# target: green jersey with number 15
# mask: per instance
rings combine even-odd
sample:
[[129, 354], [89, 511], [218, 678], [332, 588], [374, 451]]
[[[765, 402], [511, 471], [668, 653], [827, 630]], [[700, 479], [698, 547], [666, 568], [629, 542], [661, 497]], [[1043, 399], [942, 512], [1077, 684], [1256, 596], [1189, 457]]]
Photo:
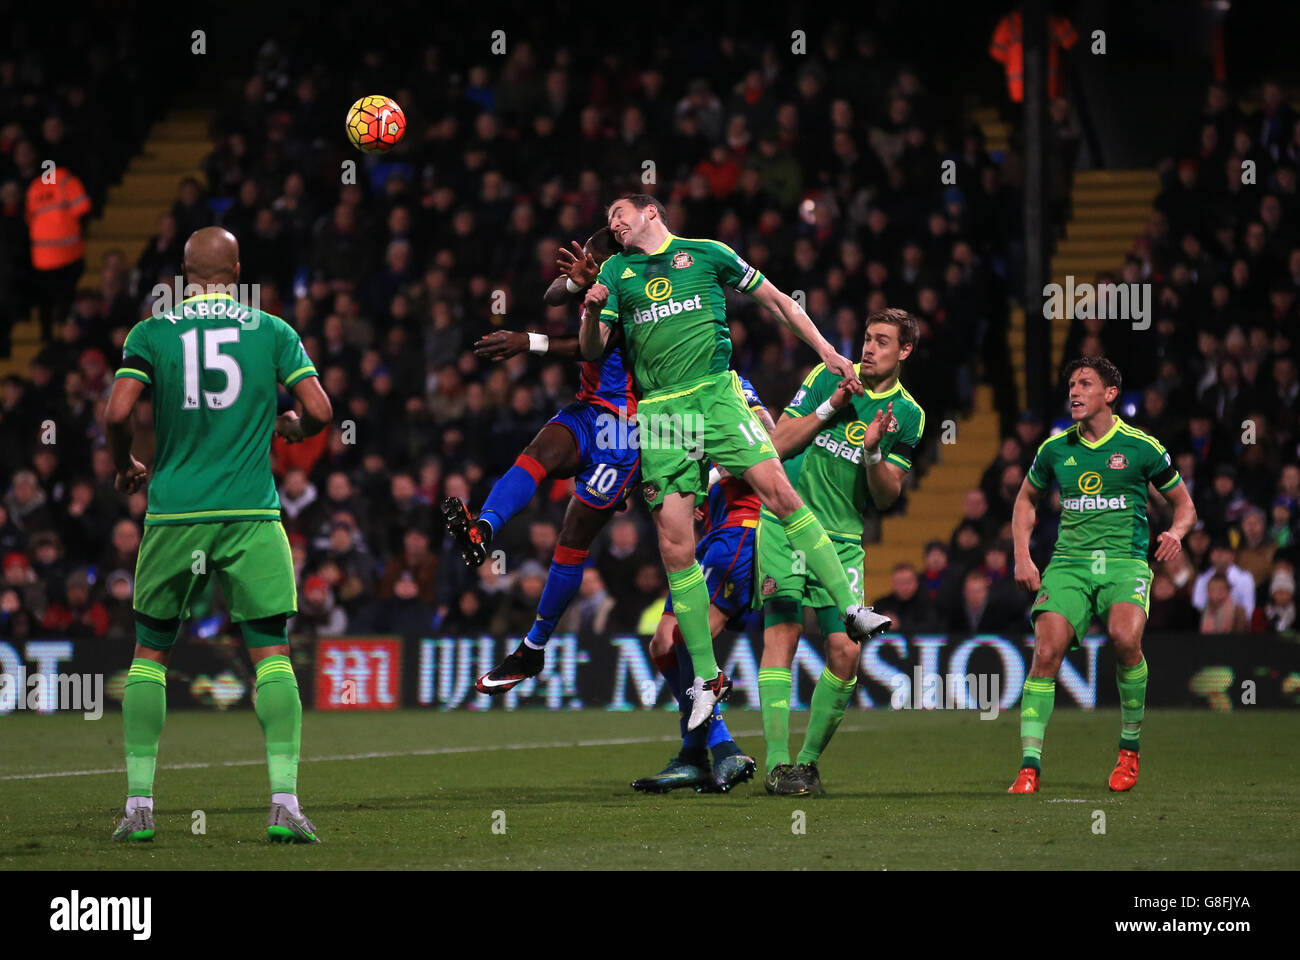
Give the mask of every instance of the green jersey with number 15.
[[223, 294], [208, 294], [187, 299], [168, 313], [143, 320], [128, 333], [117, 378], [130, 377], [151, 385], [157, 455], [149, 477], [146, 525], [279, 519], [280, 504], [270, 466], [269, 451], [277, 409], [277, 383], [289, 388], [317, 372], [292, 327], [280, 318], [248, 307]]

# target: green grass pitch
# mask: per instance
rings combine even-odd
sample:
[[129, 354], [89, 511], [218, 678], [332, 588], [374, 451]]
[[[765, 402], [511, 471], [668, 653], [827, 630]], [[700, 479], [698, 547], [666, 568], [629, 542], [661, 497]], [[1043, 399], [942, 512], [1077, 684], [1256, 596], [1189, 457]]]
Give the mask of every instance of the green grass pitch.
[[[1105, 783], [1116, 754], [1118, 711], [1056, 711], [1048, 731], [1042, 794], [1007, 796], [1018, 760], [1017, 711], [983, 722], [972, 712], [850, 712], [821, 764], [825, 798], [773, 798], [757, 779], [724, 796], [679, 791], [662, 797], [634, 794], [629, 780], [658, 770], [674, 751], [675, 714], [583, 712], [306, 714], [299, 794], [324, 843], [310, 847], [275, 847], [264, 840], [268, 796], [260, 730], [251, 710], [228, 714], [175, 711], [166, 722], [156, 788], [158, 838], [152, 844], [120, 845], [109, 842], [126, 789], [119, 714], [97, 720], [15, 714], [0, 719], [0, 869], [470, 869], [677, 868], [693, 859], [721, 869], [1296, 869], [1300, 858], [1300, 712], [1245, 711], [1231, 713], [1149, 710], [1144, 731], [1141, 783], [1128, 795], [1110, 794]], [[745, 748], [763, 761], [758, 713], [732, 710], [727, 719]], [[794, 715], [792, 745], [797, 751], [806, 714]], [[203, 811], [206, 833], [194, 833], [195, 811]]]

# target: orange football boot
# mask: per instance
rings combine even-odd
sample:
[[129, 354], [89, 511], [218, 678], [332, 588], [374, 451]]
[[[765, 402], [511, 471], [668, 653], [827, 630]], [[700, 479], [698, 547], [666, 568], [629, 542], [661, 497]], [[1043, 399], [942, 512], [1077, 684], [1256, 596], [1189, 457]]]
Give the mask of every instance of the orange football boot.
[[1139, 753], [1128, 749], [1120, 749], [1116, 765], [1109, 779], [1109, 787], [1111, 791], [1121, 792], [1130, 790], [1136, 785], [1139, 774]]
[[1022, 767], [1015, 781], [1008, 789], [1007, 793], [1018, 794], [1038, 793], [1039, 789], [1040, 772], [1032, 767]]

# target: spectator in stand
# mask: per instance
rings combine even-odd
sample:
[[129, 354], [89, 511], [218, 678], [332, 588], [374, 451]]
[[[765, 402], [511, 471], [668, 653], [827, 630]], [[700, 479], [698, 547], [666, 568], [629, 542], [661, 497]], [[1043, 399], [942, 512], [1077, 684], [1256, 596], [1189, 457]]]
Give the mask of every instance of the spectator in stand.
[[914, 567], [910, 564], [900, 563], [895, 566], [891, 575], [891, 592], [873, 601], [872, 606], [878, 610], [888, 610], [894, 619], [894, 630], [910, 632], [939, 629], [941, 624], [936, 605], [921, 591], [921, 581]]
[[1290, 634], [1297, 632], [1297, 608], [1295, 598], [1295, 578], [1292, 569], [1284, 567], [1273, 574], [1268, 587], [1268, 598], [1266, 603], [1255, 610], [1251, 624], [1252, 632]]
[[51, 529], [54, 521], [53, 515], [48, 507], [46, 494], [40, 489], [35, 472], [30, 470], [23, 470], [14, 474], [11, 487], [4, 499], [4, 505], [9, 517], [23, 532], [29, 535], [37, 531]]
[[974, 526], [981, 541], [997, 536], [1001, 523], [998, 518], [990, 513], [988, 500], [981, 489], [968, 490], [963, 496], [962, 515], [958, 528], [954, 529], [953, 537], [954, 543], [960, 527], [968, 524]]
[[616, 602], [607, 590], [602, 576], [595, 567], [589, 567], [585, 570], [577, 598], [557, 624], [557, 632], [562, 633], [572, 633], [584, 636], [605, 635], [609, 628], [609, 618]]
[[107, 610], [92, 595], [91, 575], [86, 569], [79, 569], [66, 579], [65, 599], [50, 603], [41, 621], [42, 630], [47, 634], [75, 638], [102, 638], [107, 634], [110, 622]]
[[123, 519], [114, 524], [110, 545], [99, 566], [106, 570], [120, 569], [135, 570], [141, 539], [140, 527], [134, 519]]
[[470, 636], [486, 629], [486, 613], [483, 596], [477, 589], [466, 589], [456, 598], [455, 606], [443, 621], [440, 629], [445, 633], [452, 636]]
[[1267, 581], [1271, 571], [1274, 556], [1279, 546], [1267, 536], [1266, 513], [1258, 507], [1251, 507], [1242, 518], [1239, 530], [1234, 530], [1230, 541], [1236, 547], [1236, 564], [1250, 574], [1257, 588], [1263, 586]]
[[416, 584], [419, 601], [432, 607], [435, 601], [435, 583], [437, 560], [430, 551], [428, 534], [421, 527], [406, 530], [402, 554], [391, 558], [386, 565], [379, 583], [377, 595], [381, 600], [392, 598], [397, 583], [404, 578], [410, 579]]
[[513, 578], [513, 585], [508, 591], [502, 603], [498, 604], [491, 622], [492, 633], [515, 637], [525, 635], [532, 626], [545, 581], [545, 568], [540, 565], [529, 564], [520, 569]]
[[996, 496], [1003, 477], [1004, 468], [1012, 464], [1020, 465], [1023, 453], [1019, 439], [1013, 436], [1003, 437], [1000, 445], [998, 455], [993, 462], [983, 473], [980, 483], [980, 488], [985, 494], [987, 500], [992, 503]]
[[133, 608], [134, 577], [131, 572], [124, 570], [115, 570], [106, 577], [107, 593], [103, 603], [109, 621], [105, 636], [110, 641], [133, 643], [135, 636], [135, 620]]
[[938, 604], [948, 591], [952, 578], [948, 561], [948, 549], [941, 541], [932, 541], [926, 544], [924, 555], [924, 565], [920, 575], [921, 583], [925, 597], [931, 604]]
[[1239, 522], [1249, 505], [1237, 488], [1237, 471], [1232, 465], [1224, 464], [1217, 467], [1210, 489], [1203, 493], [1197, 507], [1198, 517], [1204, 517], [1207, 530], [1213, 538], [1222, 538], [1227, 536], [1229, 528]]
[[1223, 573], [1212, 573], [1207, 583], [1206, 592], [1206, 601], [1203, 606], [1200, 627], [1201, 634], [1220, 634], [1245, 632], [1248, 622], [1248, 617], [1243, 607], [1235, 602], [1230, 591], [1228, 578]]
[[948, 626], [951, 631], [960, 634], [999, 633], [1026, 629], [1022, 616], [1018, 616], [1016, 611], [993, 597], [992, 584], [988, 577], [977, 569], [972, 569], [963, 577], [961, 599], [950, 614]]
[[1194, 569], [1200, 570], [1208, 564], [1212, 540], [1202, 521], [1198, 519], [1192, 531], [1189, 532], [1184, 545], [1187, 558]]
[[1288, 549], [1296, 543], [1296, 536], [1292, 521], [1292, 511], [1288, 502], [1285, 498], [1279, 497], [1274, 501], [1272, 509], [1272, 521], [1268, 530], [1268, 538], [1280, 549]]
[[306, 532], [305, 520], [309, 510], [317, 499], [317, 491], [315, 485], [311, 483], [306, 472], [298, 468], [291, 468], [285, 472], [278, 491], [282, 510], [282, 520], [287, 531], [291, 533]]
[[1147, 631], [1195, 631], [1199, 624], [1199, 617], [1186, 592], [1178, 588], [1167, 574], [1160, 572], [1154, 574], [1151, 586], [1150, 606], [1147, 623]]
[[0, 637], [10, 642], [24, 640], [34, 635], [37, 630], [37, 621], [31, 612], [26, 608], [20, 591], [11, 586], [0, 587]]
[[289, 620], [288, 631], [291, 635], [304, 635], [312, 639], [341, 635], [347, 632], [348, 624], [347, 614], [342, 607], [336, 605], [330, 585], [323, 576], [308, 576], [300, 597], [298, 613]]
[[954, 532], [949, 548], [950, 561], [959, 580], [967, 572], [975, 568], [982, 562], [983, 556], [982, 543], [983, 539], [980, 528], [973, 520], [963, 520]]
[[1024, 471], [1018, 463], [1009, 463], [1003, 469], [993, 496], [987, 498], [989, 514], [995, 519], [999, 528], [1011, 520], [1014, 504], [1024, 479]]
[[1205, 610], [1208, 600], [1208, 584], [1215, 576], [1222, 577], [1229, 586], [1234, 602], [1241, 607], [1248, 619], [1255, 609], [1255, 583], [1250, 574], [1235, 564], [1236, 553], [1227, 541], [1218, 541], [1213, 544], [1210, 551], [1210, 568], [1197, 578], [1192, 594], [1193, 605], [1199, 610]]

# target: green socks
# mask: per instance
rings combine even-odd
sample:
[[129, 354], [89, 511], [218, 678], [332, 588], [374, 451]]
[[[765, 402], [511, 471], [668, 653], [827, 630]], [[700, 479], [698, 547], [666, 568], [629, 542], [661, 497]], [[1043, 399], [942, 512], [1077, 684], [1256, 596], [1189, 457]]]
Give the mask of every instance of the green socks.
[[1140, 732], [1143, 719], [1148, 672], [1147, 663], [1144, 657], [1137, 665], [1130, 667], [1117, 664], [1116, 675], [1121, 704], [1122, 729], [1119, 742], [1119, 748], [1139, 752]]
[[1020, 729], [1022, 744], [1022, 768], [1030, 767], [1041, 772], [1041, 757], [1046, 728], [1054, 706], [1055, 682], [1054, 678], [1031, 677], [1026, 678], [1023, 688], [1020, 717]]
[[271, 793], [295, 794], [300, 748], [302, 711], [298, 685], [288, 657], [281, 655], [265, 657], [256, 666], [256, 692], [255, 711], [265, 735]]
[[713, 641], [709, 623], [710, 598], [702, 570], [698, 562], [693, 562], [689, 567], [668, 573], [668, 578], [673, 607], [685, 645], [694, 665], [696, 675], [708, 680], [713, 680], [719, 671], [714, 652]]
[[816, 684], [811, 701], [809, 720], [804, 743], [797, 757], [797, 764], [816, 763], [841, 722], [856, 686], [857, 679], [844, 680], [838, 677], [827, 667]]
[[792, 688], [790, 668], [763, 667], [759, 670], [758, 681], [762, 721], [766, 747], [766, 768], [769, 772], [776, 765], [790, 762], [788, 741], [789, 733], [790, 700]]
[[166, 668], [152, 660], [136, 657], [129, 668], [122, 704], [124, 741], [128, 780], [128, 796], [152, 797], [158, 747], [166, 713]]
[[800, 551], [803, 555], [807, 568], [831, 595], [837, 608], [841, 614], [858, 602], [851, 589], [834, 544], [828, 537], [824, 528], [806, 504], [782, 520], [788, 541], [792, 549]]

